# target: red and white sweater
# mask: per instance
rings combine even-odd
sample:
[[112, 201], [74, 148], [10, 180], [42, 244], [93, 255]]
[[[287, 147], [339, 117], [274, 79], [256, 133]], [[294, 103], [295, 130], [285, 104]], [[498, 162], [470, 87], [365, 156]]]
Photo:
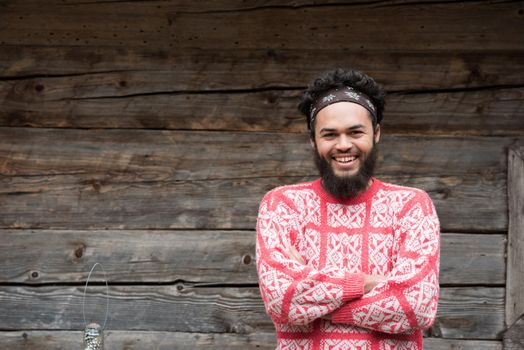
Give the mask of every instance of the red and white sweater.
[[[276, 188], [266, 195], [260, 205], [257, 226], [257, 266], [261, 293], [267, 313], [275, 323], [278, 344], [277, 349], [422, 349], [422, 330], [431, 326], [436, 314], [439, 289], [438, 281], [439, 261], [439, 222], [432, 201], [424, 191], [385, 183], [375, 179], [367, 191], [355, 198], [342, 202], [324, 191], [319, 179], [312, 182]], [[363, 273], [384, 275], [388, 278], [364, 295]], [[300, 254], [306, 265], [288, 258], [287, 249], [292, 245]]]

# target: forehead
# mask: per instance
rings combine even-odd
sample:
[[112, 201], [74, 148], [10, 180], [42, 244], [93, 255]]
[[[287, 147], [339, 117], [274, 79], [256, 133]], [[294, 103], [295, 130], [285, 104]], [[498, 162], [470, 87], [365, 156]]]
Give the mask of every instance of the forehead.
[[318, 112], [316, 119], [316, 129], [319, 130], [323, 128], [333, 128], [338, 129], [342, 128], [344, 129], [359, 124], [367, 128], [372, 128], [372, 124], [371, 117], [367, 109], [355, 103], [343, 101], [345, 102], [339, 102], [329, 105]]

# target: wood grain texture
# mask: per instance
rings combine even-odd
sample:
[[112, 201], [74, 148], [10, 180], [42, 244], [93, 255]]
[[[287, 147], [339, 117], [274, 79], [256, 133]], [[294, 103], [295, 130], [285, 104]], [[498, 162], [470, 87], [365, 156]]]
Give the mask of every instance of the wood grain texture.
[[207, 48], [178, 50], [163, 46], [159, 48], [114, 47], [102, 46], [91, 47], [54, 45], [50, 47], [38, 45], [3, 45], [0, 51], [0, 77], [4, 80], [28, 79], [25, 85], [19, 82], [17, 92], [22, 85], [26, 93], [38, 100], [40, 95], [58, 94], [50, 89], [55, 86], [72, 85], [85, 97], [106, 96], [128, 96], [140, 93], [163, 93], [187, 91], [212, 91], [279, 88], [305, 88], [308, 82], [322, 72], [335, 67], [346, 67], [350, 65], [367, 73], [385, 86], [388, 91], [409, 91], [521, 85], [524, 80], [524, 49], [509, 51], [476, 51], [463, 50], [422, 52], [387, 50], [383, 51], [351, 50], [346, 51], [306, 49], [297, 50], [281, 49], [273, 47], [253, 49], [220, 50]]
[[[271, 176], [316, 176], [317, 172], [312, 162], [312, 150], [307, 135], [280, 133], [262, 133], [137, 130], [77, 130], [18, 128], [0, 127], [0, 158], [0, 175], [17, 176], [92, 174], [135, 174], [138, 179], [179, 181], [177, 180], [191, 180], [266, 177]], [[386, 133], [379, 144], [379, 164], [378, 173], [385, 175], [433, 176], [478, 175], [492, 178], [506, 173], [506, 149], [514, 140], [501, 137], [439, 137], [393, 136]]]
[[[253, 229], [259, 201], [267, 191], [279, 185], [300, 182], [316, 177], [307, 136], [294, 134], [195, 132], [143, 130], [77, 130], [14, 128], [0, 128], [1, 184], [0, 199], [6, 202], [0, 224], [5, 228], [45, 228], [70, 229], [125, 228], [132, 229], [155, 228], [214, 228]], [[505, 171], [506, 162], [505, 149], [513, 140], [506, 138], [385, 136], [381, 142], [377, 174], [382, 180], [425, 189], [434, 200], [445, 231], [504, 231], [507, 226], [507, 201]]]
[[[273, 331], [273, 324], [265, 312], [258, 288], [216, 287], [201, 288], [179, 283], [170, 285], [130, 286], [110, 285], [110, 310], [111, 316], [108, 322], [108, 329], [117, 330], [134, 330], [212, 333], [230, 333], [249, 334], [262, 331]], [[40, 330], [70, 330], [83, 329], [83, 320], [81, 311], [83, 286], [74, 287], [64, 286], [18, 287], [0, 286], [0, 311], [5, 317], [0, 318], [0, 327], [4, 330]], [[431, 333], [444, 338], [477, 339], [499, 339], [504, 326], [504, 288], [462, 287], [464, 288], [442, 288], [440, 296], [438, 317]], [[87, 319], [103, 318], [105, 310], [105, 287], [89, 286], [86, 301]]]
[[[221, 334], [168, 332], [154, 331], [109, 331], [104, 332], [104, 350], [136, 350], [143, 349], [170, 350], [174, 348], [182, 350], [196, 350], [213, 348], [220, 349], [240, 350], [247, 349], [273, 350], [276, 345], [274, 332], [259, 332], [247, 335], [228, 333]], [[83, 334], [79, 331], [17, 331], [15, 332], [0, 332], [0, 347], [12, 350], [67, 350], [78, 348], [81, 343]], [[424, 350], [503, 350], [501, 341], [477, 340], [466, 340], [428, 338], [424, 340]]]
[[[254, 229], [259, 202], [267, 191], [280, 185], [296, 183], [313, 179], [312, 177], [272, 177], [227, 179], [196, 181], [146, 180], [135, 175], [65, 175], [18, 177], [0, 177], [1, 190], [0, 201], [7, 203], [0, 218], [0, 228], [89, 229]], [[444, 231], [475, 232], [501, 232], [507, 229], [505, 186], [503, 179], [488, 179], [477, 176], [463, 177], [409, 177], [379, 176], [382, 180], [424, 189], [433, 199]]]
[[[169, 350], [173, 349], [182, 350], [194, 350], [215, 348], [220, 349], [242, 350], [247, 349], [272, 350], [276, 347], [275, 335], [271, 332], [260, 332], [246, 335], [230, 333], [193, 333], [146, 331], [110, 331], [104, 331], [104, 350], [141, 350], [145, 349], [156, 350]], [[43, 350], [47, 349], [60, 350], [80, 349], [83, 338], [83, 332], [77, 331], [28, 331], [26, 332], [0, 332], [0, 347], [12, 350]]]
[[509, 328], [515, 321], [524, 315], [524, 207], [524, 143], [522, 141], [509, 149], [508, 156], [508, 187], [509, 217], [508, 240], [507, 280], [506, 309], [506, 324]]
[[[104, 267], [109, 283], [171, 283], [179, 280], [201, 284], [218, 283], [256, 284], [258, 280], [255, 267], [255, 231], [130, 231], [116, 230], [88, 231], [5, 230], [0, 232], [0, 283], [26, 283], [38, 285], [52, 283], [72, 283], [85, 281], [90, 267], [97, 261]], [[506, 236], [498, 234], [489, 235], [444, 233], [441, 242], [441, 263], [440, 284], [467, 284], [500, 285], [505, 283], [505, 254]], [[90, 280], [104, 282], [103, 274], [93, 274]]]
[[449, 339], [429, 338], [425, 338], [424, 341], [424, 349], [445, 350], [487, 350], [501, 350], [503, 349], [501, 341], [489, 340], [467, 340]]
[[[98, 83], [91, 75], [81, 75], [73, 77], [39, 78], [8, 81], [0, 81], [0, 99], [4, 100], [0, 107], [0, 126], [78, 128], [135, 128], [237, 131], [307, 132], [305, 117], [298, 112], [297, 107], [301, 92], [292, 90], [271, 90], [260, 92], [177, 93], [169, 92], [168, 81], [157, 86], [150, 79], [147, 84], [131, 84], [127, 78], [117, 83], [110, 73], [100, 75]], [[387, 134], [440, 135], [524, 135], [524, 119], [514, 117], [524, 112], [524, 88], [503, 88], [474, 91], [404, 94], [396, 93], [389, 95], [386, 101], [387, 110], [382, 127]], [[127, 95], [121, 95], [123, 81], [126, 85]]]
[[504, 350], [520, 350], [524, 349], [524, 315], [521, 315], [505, 332], [503, 338], [503, 346]]
[[505, 292], [503, 288], [492, 288], [472, 287], [470, 288], [445, 288], [441, 289], [437, 314], [437, 318], [431, 330], [431, 334], [436, 337], [446, 338], [469, 339], [501, 339], [502, 333], [504, 329], [504, 294]]
[[[356, 3], [347, 2], [342, 4], [339, 0], [235, 0], [221, 1], [219, 0], [211, 2], [204, 7], [190, 0], [171, 0], [170, 3], [175, 6], [178, 11], [196, 13], [236, 11], [247, 11], [268, 8], [296, 8], [309, 7], [332, 6], [351, 6], [355, 8], [359, 8], [368, 4], [377, 7], [399, 5], [406, 5], [406, 0], [386, 0], [378, 4], [373, 0], [363, 0]], [[77, 0], [48, 0], [49, 5], [77, 5], [80, 3], [83, 5], [91, 4], [93, 6], [100, 6], [100, 4], [115, 2], [113, 0], [82, 0], [81, 2]], [[4, 0], [4, 7], [8, 8], [11, 7], [15, 8], [21, 6], [12, 0], [8, 1]], [[145, 0], [143, 1], [155, 4], [165, 5], [165, 2], [161, 0]], [[24, 4], [33, 6], [39, 3], [38, 0], [25, 0]], [[416, 3], [432, 2], [434, 0], [421, 0]], [[444, 0], [441, 2], [451, 2], [456, 0]], [[140, 2], [140, 0], [134, 2]]]
[[[289, 8], [264, 8], [246, 11], [206, 12], [195, 13], [180, 11], [175, 3], [164, 3], [134, 2], [131, 6], [123, 1], [93, 4], [58, 5], [42, 7], [31, 4], [13, 5], [5, 8], [0, 15], [0, 22], [3, 26], [0, 36], [0, 43], [14, 45], [58, 45], [170, 47], [180, 49], [201, 47], [223, 49], [252, 48], [290, 48], [299, 49], [310, 48], [313, 42], [316, 49], [381, 50], [423, 51], [436, 50], [459, 50], [466, 47], [472, 50], [515, 50], [522, 49], [521, 33], [524, 29], [520, 4], [516, 2], [491, 3], [485, 2], [476, 2], [425, 4], [399, 4], [395, 6], [360, 6], [356, 12], [354, 6], [323, 6], [297, 9]], [[139, 25], [135, 24], [137, 17], [141, 19]], [[325, 18], [330, 18], [328, 26]]]

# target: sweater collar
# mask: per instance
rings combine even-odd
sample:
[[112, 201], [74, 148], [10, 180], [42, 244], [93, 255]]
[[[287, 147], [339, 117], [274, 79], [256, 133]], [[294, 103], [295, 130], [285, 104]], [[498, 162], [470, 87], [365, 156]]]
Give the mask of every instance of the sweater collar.
[[341, 200], [333, 196], [329, 193], [322, 187], [321, 178], [314, 180], [312, 184], [313, 188], [318, 195], [327, 202], [347, 205], [350, 204], [355, 204], [365, 202], [371, 199], [378, 191], [382, 184], [382, 182], [372, 176], [372, 184], [366, 190], [355, 197], [353, 197], [343, 200]]

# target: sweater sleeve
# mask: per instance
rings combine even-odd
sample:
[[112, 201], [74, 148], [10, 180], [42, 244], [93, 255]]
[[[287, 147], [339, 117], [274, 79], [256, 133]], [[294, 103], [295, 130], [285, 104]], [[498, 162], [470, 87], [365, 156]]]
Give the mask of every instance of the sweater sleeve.
[[289, 258], [287, 253], [288, 247], [295, 244], [300, 220], [298, 211], [280, 195], [272, 191], [261, 201], [257, 223], [257, 240], [256, 244], [257, 266], [260, 288], [266, 311], [273, 321], [281, 324], [296, 325], [306, 325], [323, 316], [331, 313], [351, 299], [361, 297], [364, 292], [364, 286], [363, 273], [350, 273], [334, 269], [317, 270], [309, 266], [301, 264]]
[[421, 190], [403, 209], [397, 219], [394, 229], [396, 239], [399, 246], [393, 260], [394, 264], [392, 271], [388, 274], [387, 279], [361, 298], [347, 303], [332, 314], [332, 323], [346, 323], [387, 333], [403, 333], [413, 330], [429, 328], [435, 320], [437, 307], [439, 288], [438, 282], [440, 241], [439, 236], [440, 231], [438, 218], [432, 202], [428, 195]]

